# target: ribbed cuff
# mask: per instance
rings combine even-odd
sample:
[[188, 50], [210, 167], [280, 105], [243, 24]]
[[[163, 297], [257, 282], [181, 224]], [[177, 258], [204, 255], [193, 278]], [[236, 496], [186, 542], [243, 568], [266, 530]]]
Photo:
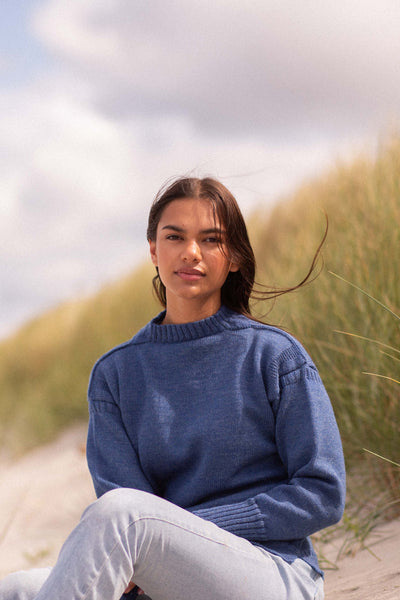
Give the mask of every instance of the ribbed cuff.
[[193, 513], [200, 517], [213, 523], [225, 530], [247, 539], [262, 539], [262, 533], [264, 528], [262, 515], [254, 500], [248, 500], [238, 503], [195, 510]]

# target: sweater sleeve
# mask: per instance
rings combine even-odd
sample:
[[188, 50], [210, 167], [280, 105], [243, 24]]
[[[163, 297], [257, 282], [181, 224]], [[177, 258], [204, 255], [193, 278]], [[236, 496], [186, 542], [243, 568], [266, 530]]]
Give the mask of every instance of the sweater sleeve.
[[89, 423], [87, 443], [87, 461], [94, 485], [97, 497], [112, 489], [123, 487], [138, 489], [153, 493], [153, 489], [142, 470], [139, 459], [128, 435], [122, 419], [120, 409], [116, 400], [116, 391], [112, 392], [112, 386], [108, 384], [107, 379], [100, 368], [94, 368], [89, 386]]
[[275, 403], [275, 434], [277, 451], [287, 473], [287, 479], [271, 487], [266, 480], [265, 491], [238, 503], [197, 509], [195, 514], [216, 524], [222, 528], [254, 542], [301, 539], [338, 521], [342, 517], [345, 495], [345, 468], [340, 437], [330, 401], [315, 367], [311, 364], [304, 364], [282, 374], [279, 379], [280, 394]]

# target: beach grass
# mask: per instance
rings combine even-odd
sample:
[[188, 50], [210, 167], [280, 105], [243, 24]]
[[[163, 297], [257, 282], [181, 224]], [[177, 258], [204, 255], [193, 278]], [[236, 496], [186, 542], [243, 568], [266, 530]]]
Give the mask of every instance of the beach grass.
[[108, 349], [131, 338], [159, 309], [151, 291], [150, 281], [154, 271], [150, 264], [139, 268], [130, 275], [107, 286], [94, 296], [65, 303], [27, 323], [16, 334], [0, 344], [0, 420], [1, 446], [3, 453], [17, 454], [51, 440], [62, 430], [77, 421], [87, 420], [88, 411], [86, 397], [89, 376], [94, 363]]
[[[399, 382], [400, 378], [400, 324], [398, 316], [400, 305], [400, 286], [398, 276], [398, 266], [400, 243], [400, 137], [393, 136], [382, 143], [374, 157], [361, 156], [347, 164], [341, 164], [318, 180], [304, 186], [293, 196], [276, 207], [265, 224], [258, 216], [254, 233], [259, 267], [258, 278], [279, 287], [293, 285], [302, 278], [323, 234], [326, 214], [329, 221], [329, 235], [323, 251], [322, 271], [316, 281], [297, 292], [278, 298], [272, 308], [266, 303], [255, 307], [259, 314], [267, 313], [267, 320], [285, 327], [302, 341], [315, 361], [331, 398], [342, 436], [348, 471], [363, 483], [357, 488], [363, 503], [365, 494], [374, 500], [379, 492], [386, 497], [385, 505], [394, 509], [392, 501], [400, 498], [399, 440], [400, 426]], [[386, 457], [385, 461], [378, 459], [373, 453]]]

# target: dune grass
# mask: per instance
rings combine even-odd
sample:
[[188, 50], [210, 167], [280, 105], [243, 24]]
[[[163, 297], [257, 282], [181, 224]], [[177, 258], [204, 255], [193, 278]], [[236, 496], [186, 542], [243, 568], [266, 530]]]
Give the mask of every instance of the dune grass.
[[[304, 186], [289, 200], [278, 205], [265, 224], [259, 217], [255, 220], [258, 224], [254, 233], [259, 267], [258, 278], [278, 286], [293, 285], [305, 273], [325, 228], [324, 210], [329, 218], [329, 236], [323, 252], [325, 267], [316, 281], [298, 292], [279, 298], [267, 316], [268, 321], [283, 325], [303, 342], [317, 364], [332, 400], [342, 436], [349, 473], [358, 474], [357, 494], [386, 492], [385, 505], [392, 506], [400, 497], [400, 469], [394, 463], [399, 463], [400, 404], [399, 400], [400, 346], [398, 311], [400, 304], [400, 287], [398, 279], [398, 261], [400, 245], [400, 138], [393, 137], [382, 145], [375, 159], [362, 157], [347, 165], [341, 165], [319, 180]], [[269, 310], [269, 305], [256, 306], [258, 312]], [[379, 460], [371, 452], [381, 455], [393, 463]]]
[[[397, 265], [400, 245], [400, 137], [395, 136], [383, 143], [375, 158], [360, 157], [348, 164], [339, 164], [330, 172], [300, 188], [292, 197], [282, 201], [269, 213], [258, 212], [250, 220], [249, 227], [258, 262], [257, 280], [272, 286], [291, 286], [303, 278], [325, 229], [325, 211], [329, 220], [329, 233], [324, 249], [325, 266], [316, 281], [297, 292], [253, 307], [257, 315], [266, 314], [265, 321], [284, 327], [299, 338], [313, 357], [330, 394], [342, 436], [348, 469], [353, 475], [350, 493], [364, 503], [363, 494], [372, 497], [385, 490], [384, 502], [391, 506], [400, 498], [399, 456], [400, 403], [399, 398], [399, 322], [396, 318], [400, 305], [400, 290]], [[87, 419], [86, 390], [90, 371], [95, 360], [109, 348], [128, 339], [160, 309], [151, 292], [152, 266], [147, 264], [122, 281], [109, 285], [94, 297], [65, 304], [27, 324], [14, 336], [0, 345], [0, 431], [3, 448], [15, 453], [51, 439], [60, 429], [77, 420]], [[372, 452], [388, 459], [382, 461]]]
[[0, 344], [0, 428], [2, 449], [13, 455], [50, 440], [62, 429], [76, 421], [87, 419], [86, 393], [89, 376], [94, 362], [110, 348], [129, 339], [159, 310], [149, 284], [154, 270], [147, 264], [122, 280], [109, 285], [92, 297], [66, 303], [28, 323], [14, 336]]

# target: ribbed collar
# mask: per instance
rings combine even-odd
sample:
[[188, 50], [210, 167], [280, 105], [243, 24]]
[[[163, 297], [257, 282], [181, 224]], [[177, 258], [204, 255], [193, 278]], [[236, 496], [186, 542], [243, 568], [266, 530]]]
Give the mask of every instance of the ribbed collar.
[[232, 311], [223, 305], [216, 314], [199, 321], [181, 324], [161, 324], [166, 311], [162, 312], [150, 322], [146, 328], [148, 334], [153, 342], [170, 343], [194, 340], [200, 338], [215, 334], [227, 329], [232, 329], [233, 324], [232, 321], [236, 317], [240, 318], [240, 315]]

